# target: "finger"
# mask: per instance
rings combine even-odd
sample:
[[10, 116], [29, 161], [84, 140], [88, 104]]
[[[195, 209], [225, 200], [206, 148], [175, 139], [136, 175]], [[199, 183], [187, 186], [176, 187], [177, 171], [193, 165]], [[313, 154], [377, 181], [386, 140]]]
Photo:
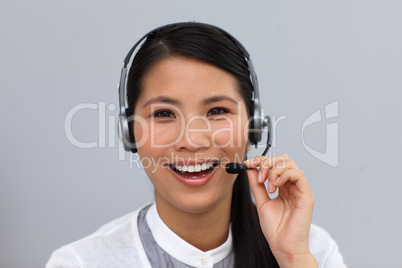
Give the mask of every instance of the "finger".
[[250, 187], [251, 189], [256, 202], [257, 209], [259, 210], [263, 204], [270, 201], [271, 200], [263, 183], [259, 183], [257, 182], [258, 170], [254, 169], [248, 169], [250, 170], [246, 170], [248, 176]]
[[252, 158], [245, 161], [243, 163], [246, 167], [251, 168], [257, 168], [260, 164], [263, 158], [264, 157], [258, 156], [253, 158]]
[[[281, 165], [279, 164], [267, 170], [268, 184], [268, 191], [269, 193], [273, 193], [276, 191], [277, 187], [273, 182], [275, 182], [278, 177], [286, 170], [285, 165]], [[260, 171], [261, 173], [261, 169], [260, 167]]]
[[310, 188], [307, 180], [303, 171], [299, 170], [294, 170], [288, 169], [281, 173], [279, 177], [274, 180], [273, 183], [276, 187], [280, 187], [284, 185], [289, 182], [295, 184], [298, 190], [303, 193], [311, 193], [311, 189]]
[[271, 168], [271, 165], [272, 159], [271, 159], [267, 157], [264, 157], [260, 159], [259, 171], [258, 173], [257, 182], [262, 183], [264, 183], [268, 176], [268, 172]]
[[[283, 171], [287, 169], [297, 168], [293, 161], [291, 159], [287, 160], [280, 159], [276, 159], [276, 162], [274, 166], [271, 165], [271, 159], [267, 157], [260, 159], [260, 161], [259, 170], [257, 182], [263, 183], [268, 178], [270, 182], [272, 182], [276, 180]], [[271, 187], [268, 187], [269, 191], [270, 192]], [[272, 184], [273, 183], [270, 183], [269, 182], [269, 186]]]
[[271, 182], [273, 181], [268, 180], [268, 193], [272, 194], [276, 192], [275, 191], [277, 190], [277, 187]]
[[[268, 177], [268, 193], [272, 193], [271, 194], [275, 192], [277, 188], [273, 183], [273, 179], [276, 179], [283, 172], [282, 168], [278, 167], [280, 163], [272, 167], [270, 165], [270, 159], [268, 158], [263, 158], [260, 164], [259, 169], [257, 180], [257, 182], [263, 184], [267, 179]], [[283, 167], [287, 165], [281, 165]]]
[[261, 164], [264, 164], [265, 167], [273, 167], [276, 163], [285, 161], [290, 158], [284, 156], [286, 155], [279, 155], [277, 156], [272, 157], [262, 156], [258, 156], [245, 161], [243, 163], [246, 167], [251, 168], [256, 168], [261, 166]]
[[297, 167], [291, 159], [290, 160], [284, 161], [277, 163], [274, 167], [267, 169], [260, 167], [260, 173], [262, 173], [264, 177], [262, 177], [265, 182], [265, 178], [268, 178], [268, 191], [269, 193], [273, 193], [277, 190], [277, 186], [272, 182], [275, 182], [281, 175], [284, 172], [289, 169], [297, 169]]

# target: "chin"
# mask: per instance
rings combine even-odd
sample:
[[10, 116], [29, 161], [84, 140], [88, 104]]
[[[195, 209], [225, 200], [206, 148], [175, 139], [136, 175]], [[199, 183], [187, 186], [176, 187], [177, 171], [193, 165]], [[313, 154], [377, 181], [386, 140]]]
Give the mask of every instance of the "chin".
[[198, 214], [199, 213], [205, 213], [219, 206], [231, 204], [232, 191], [232, 187], [230, 186], [223, 191], [216, 191], [209, 189], [194, 191], [182, 191], [178, 193], [172, 193], [164, 195], [156, 191], [154, 195], [158, 195], [157, 200], [164, 203], [166, 202], [168, 206], [174, 207], [179, 210], [188, 213]]

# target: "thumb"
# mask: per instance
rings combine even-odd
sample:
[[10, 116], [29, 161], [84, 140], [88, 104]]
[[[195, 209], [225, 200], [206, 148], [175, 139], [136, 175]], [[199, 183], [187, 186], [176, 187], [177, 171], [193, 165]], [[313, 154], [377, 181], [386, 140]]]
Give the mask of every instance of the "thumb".
[[247, 170], [246, 171], [248, 176], [250, 187], [254, 196], [256, 202], [257, 210], [259, 211], [262, 205], [271, 200], [271, 199], [268, 194], [266, 187], [265, 189], [265, 185], [262, 181], [261, 183], [257, 182], [258, 172], [260, 172], [256, 169], [249, 169]]

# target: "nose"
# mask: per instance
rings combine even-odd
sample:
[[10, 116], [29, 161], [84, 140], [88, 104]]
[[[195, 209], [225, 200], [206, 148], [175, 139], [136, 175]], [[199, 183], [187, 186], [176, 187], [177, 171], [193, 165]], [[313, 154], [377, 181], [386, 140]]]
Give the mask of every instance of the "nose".
[[211, 143], [211, 133], [212, 131], [210, 122], [205, 117], [201, 116], [194, 116], [189, 118], [186, 122], [184, 134], [180, 140], [174, 145], [175, 149], [180, 151], [183, 150], [196, 151], [200, 149], [210, 147]]

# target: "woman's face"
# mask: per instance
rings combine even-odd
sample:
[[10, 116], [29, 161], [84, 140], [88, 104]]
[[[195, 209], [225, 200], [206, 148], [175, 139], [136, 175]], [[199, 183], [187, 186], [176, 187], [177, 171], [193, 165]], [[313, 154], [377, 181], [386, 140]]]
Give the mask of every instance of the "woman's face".
[[158, 62], [149, 70], [144, 78], [143, 91], [135, 107], [134, 135], [137, 143], [139, 155], [147, 174], [154, 185], [156, 202], [162, 202], [166, 206], [172, 206], [186, 212], [204, 212], [226, 201], [230, 205], [232, 187], [237, 175], [228, 174], [223, 167], [228, 162], [241, 162], [247, 150], [248, 118], [244, 101], [238, 91], [234, 76], [227, 72], [215, 66], [196, 59], [181, 57], [169, 57]]

